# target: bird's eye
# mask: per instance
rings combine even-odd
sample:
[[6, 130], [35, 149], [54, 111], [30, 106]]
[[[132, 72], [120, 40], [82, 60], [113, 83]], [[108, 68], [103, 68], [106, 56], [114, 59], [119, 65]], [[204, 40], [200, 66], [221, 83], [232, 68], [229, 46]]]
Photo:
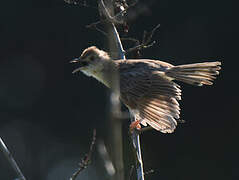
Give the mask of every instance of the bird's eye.
[[91, 56], [90, 59], [92, 61], [95, 59], [94, 56]]

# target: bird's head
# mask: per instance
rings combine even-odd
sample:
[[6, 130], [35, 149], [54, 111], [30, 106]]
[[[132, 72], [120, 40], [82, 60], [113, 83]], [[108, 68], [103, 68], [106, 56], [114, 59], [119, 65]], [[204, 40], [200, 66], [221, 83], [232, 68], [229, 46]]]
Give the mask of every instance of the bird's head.
[[73, 73], [75, 73], [79, 71], [81, 71], [86, 74], [90, 76], [91, 76], [96, 73], [97, 73], [103, 69], [104, 65], [104, 63], [110, 59], [109, 55], [105, 51], [101, 50], [94, 46], [91, 46], [84, 50], [79, 58], [76, 58], [71, 61], [71, 63], [76, 63], [80, 66], [78, 68], [73, 71]]

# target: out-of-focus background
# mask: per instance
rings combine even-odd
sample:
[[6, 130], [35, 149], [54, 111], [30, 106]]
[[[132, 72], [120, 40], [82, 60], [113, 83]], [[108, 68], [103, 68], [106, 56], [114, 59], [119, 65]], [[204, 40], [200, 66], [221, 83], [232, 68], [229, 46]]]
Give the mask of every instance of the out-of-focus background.
[[[103, 139], [108, 136], [106, 126], [108, 115], [107, 89], [95, 80], [80, 74], [72, 74], [73, 66], [68, 62], [74, 58], [80, 56], [82, 50], [91, 45], [96, 45], [101, 48], [106, 49], [105, 37], [97, 31], [84, 28], [89, 24], [98, 20], [98, 13], [97, 9], [66, 4], [63, 0], [40, 0], [36, 1], [24, 0], [1, 1], [0, 10], [0, 134], [17, 161], [27, 179], [42, 180], [67, 180], [76, 168], [77, 164], [87, 151], [91, 140], [93, 128], [97, 128], [97, 137]], [[238, 131], [239, 126], [238, 113], [238, 43], [235, 39], [238, 33], [237, 6], [228, 1], [206, 0], [197, 1], [183, 0], [155, 0], [143, 1], [139, 0], [139, 4], [131, 10], [131, 16], [129, 36], [141, 39], [144, 30], [150, 30], [160, 23], [161, 27], [152, 38], [158, 42], [151, 48], [142, 51], [142, 56], [146, 58], [159, 59], [176, 65], [181, 64], [221, 60], [223, 69], [212, 87], [194, 87], [187, 85], [183, 85], [183, 94], [181, 104], [181, 117], [187, 122], [178, 126], [174, 134], [164, 134], [154, 131], [145, 132], [141, 137], [143, 158], [146, 171], [153, 168], [155, 172], [146, 176], [147, 180], [176, 180], [226, 179], [231, 180], [239, 178], [238, 172], [239, 168], [238, 162], [239, 158]], [[95, 151], [91, 166], [80, 175], [78, 179], [91, 180], [98, 180], [107, 179], [99, 157]], [[10, 180], [17, 177], [1, 152], [0, 155], [0, 180]], [[125, 162], [128, 157], [128, 131], [129, 121], [123, 121]], [[95, 1], [88, 1], [91, 5], [96, 6]], [[125, 168], [130, 170], [130, 163]]]

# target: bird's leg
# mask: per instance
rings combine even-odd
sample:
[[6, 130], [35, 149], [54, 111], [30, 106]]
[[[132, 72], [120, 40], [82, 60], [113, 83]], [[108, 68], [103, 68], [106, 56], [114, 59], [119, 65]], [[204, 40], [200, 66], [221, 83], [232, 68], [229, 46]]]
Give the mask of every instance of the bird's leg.
[[141, 127], [140, 122], [141, 121], [136, 119], [135, 121], [131, 123], [129, 128], [131, 133], [134, 131], [132, 130], [136, 130], [135, 129], [139, 131], [140, 131]]

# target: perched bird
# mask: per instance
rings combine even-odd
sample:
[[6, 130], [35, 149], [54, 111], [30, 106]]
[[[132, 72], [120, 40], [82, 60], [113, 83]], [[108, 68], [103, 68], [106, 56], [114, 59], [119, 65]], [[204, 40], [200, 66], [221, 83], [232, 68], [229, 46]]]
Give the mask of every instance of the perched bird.
[[130, 126], [130, 128], [139, 128], [141, 123], [143, 126], [149, 125], [155, 129], [164, 133], [171, 133], [175, 130], [180, 113], [180, 109], [178, 101], [181, 99], [181, 93], [180, 86], [174, 82], [174, 80], [198, 86], [207, 85], [212, 85], [212, 82], [219, 73], [221, 62], [209, 62], [181, 65], [176, 66], [159, 60], [141, 59], [113, 60], [110, 57], [105, 51], [101, 50], [94, 46], [92, 46], [84, 50], [80, 57], [70, 61], [73, 63], [78, 63], [79, 67], [72, 72], [75, 73], [80, 71], [87, 75], [95, 78], [109, 88], [113, 88], [113, 78], [114, 73], [117, 73], [119, 78], [120, 98], [123, 103], [127, 106], [131, 114], [136, 119]]

